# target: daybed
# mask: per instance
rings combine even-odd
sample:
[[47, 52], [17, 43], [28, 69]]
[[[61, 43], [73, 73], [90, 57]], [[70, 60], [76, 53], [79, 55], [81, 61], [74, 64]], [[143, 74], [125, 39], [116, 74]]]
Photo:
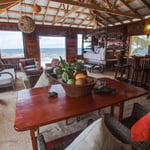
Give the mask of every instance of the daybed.
[[100, 72], [103, 72], [105, 64], [106, 64], [105, 57], [105, 50], [104, 48], [100, 48], [99, 51], [96, 52], [92, 51], [86, 52], [83, 54], [83, 58], [84, 58], [86, 64], [85, 65], [86, 68], [91, 72], [93, 72], [93, 70], [98, 68]]

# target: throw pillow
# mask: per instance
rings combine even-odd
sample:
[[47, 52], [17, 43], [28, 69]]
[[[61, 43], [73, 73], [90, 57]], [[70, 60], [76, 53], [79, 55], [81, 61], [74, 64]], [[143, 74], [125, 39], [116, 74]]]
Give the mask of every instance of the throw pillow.
[[109, 131], [105, 125], [104, 120], [101, 118], [97, 120], [88, 127], [72, 142], [65, 150], [128, 150], [126, 149], [131, 150], [131, 146], [124, 144], [115, 138]]
[[19, 63], [24, 67], [27, 65], [25, 61], [20, 61]]
[[37, 70], [43, 70], [43, 67], [41, 66], [37, 68], [39, 69]]
[[133, 141], [137, 141], [140, 142], [146, 140], [150, 140], [150, 113], [147, 114], [136, 122], [131, 128], [131, 137]]

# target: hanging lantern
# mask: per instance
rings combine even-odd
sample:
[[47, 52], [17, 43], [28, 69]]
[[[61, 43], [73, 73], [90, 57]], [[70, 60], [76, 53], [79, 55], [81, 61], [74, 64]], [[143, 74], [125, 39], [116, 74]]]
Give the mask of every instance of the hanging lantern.
[[41, 11], [41, 7], [39, 5], [35, 4], [33, 9], [35, 10], [33, 11], [37, 13]]
[[144, 28], [144, 32], [149, 38], [150, 32], [150, 19], [147, 21], [146, 22]]
[[19, 19], [18, 26], [19, 28], [22, 32], [27, 33], [32, 33], [35, 29], [35, 25], [34, 21], [31, 17], [27, 16], [23, 16]]

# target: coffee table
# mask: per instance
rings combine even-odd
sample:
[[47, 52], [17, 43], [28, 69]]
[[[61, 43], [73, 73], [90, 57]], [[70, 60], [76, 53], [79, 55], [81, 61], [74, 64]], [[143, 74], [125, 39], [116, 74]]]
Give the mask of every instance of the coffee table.
[[[67, 96], [63, 88], [60, 84], [44, 87], [29, 89], [22, 90], [18, 92], [18, 96], [16, 106], [16, 114], [14, 126], [17, 131], [23, 131], [30, 130], [31, 139], [32, 139], [33, 150], [37, 150], [37, 146], [35, 132], [39, 127], [52, 123], [70, 118], [79, 115], [97, 110], [98, 110], [105, 107], [111, 106], [111, 111], [113, 114], [113, 110], [114, 106], [119, 104], [120, 108], [119, 117], [121, 118], [123, 114], [123, 110], [124, 102], [131, 99], [148, 93], [147, 91], [141, 88], [130, 85], [127, 84], [119, 81], [107, 78], [101, 78], [98, 80], [105, 81], [106, 81], [107, 85], [112, 87], [116, 87], [116, 94], [95, 94], [93, 90], [90, 95], [87, 96], [75, 98]], [[48, 91], [55, 91], [59, 94], [57, 95], [59, 96], [55, 97], [48, 98]]]

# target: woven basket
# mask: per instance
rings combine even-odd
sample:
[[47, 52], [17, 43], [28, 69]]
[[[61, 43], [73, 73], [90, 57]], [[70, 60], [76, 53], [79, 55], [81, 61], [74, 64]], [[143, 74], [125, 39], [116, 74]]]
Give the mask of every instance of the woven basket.
[[93, 82], [88, 84], [82, 85], [73, 85], [67, 84], [61, 81], [58, 82], [61, 83], [61, 84], [66, 92], [67, 95], [71, 97], [81, 97], [85, 96], [90, 95], [93, 88], [96, 83], [96, 80], [93, 80]]

